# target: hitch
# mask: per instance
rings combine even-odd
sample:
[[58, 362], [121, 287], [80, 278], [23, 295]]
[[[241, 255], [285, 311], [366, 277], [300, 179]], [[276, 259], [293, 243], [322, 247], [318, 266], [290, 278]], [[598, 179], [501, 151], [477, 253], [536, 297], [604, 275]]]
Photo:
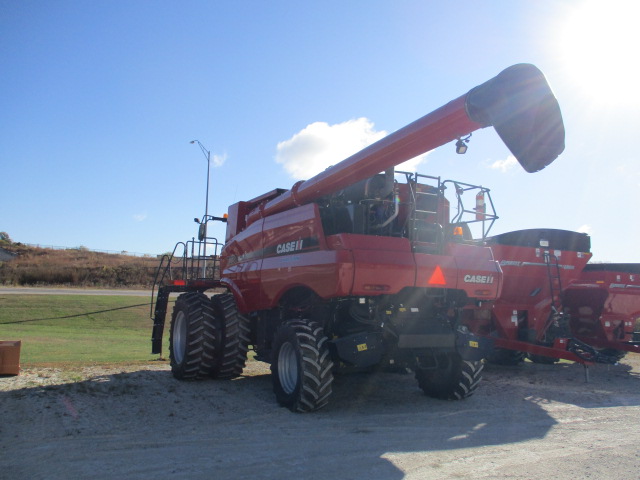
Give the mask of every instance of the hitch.
[[618, 364], [618, 359], [614, 356], [603, 354], [593, 347], [581, 341], [574, 338], [570, 338], [567, 346], [567, 350], [573, 353], [586, 362], [599, 363], [613, 365]]

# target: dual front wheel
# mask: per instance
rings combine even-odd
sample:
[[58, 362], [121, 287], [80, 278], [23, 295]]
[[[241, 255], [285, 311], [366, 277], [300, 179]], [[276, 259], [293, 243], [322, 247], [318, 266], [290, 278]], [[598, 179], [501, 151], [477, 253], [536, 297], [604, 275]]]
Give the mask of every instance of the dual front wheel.
[[170, 357], [172, 373], [176, 378], [185, 380], [209, 377], [225, 379], [234, 378], [241, 374], [246, 361], [249, 339], [249, 326], [246, 318], [238, 314], [232, 294], [216, 295], [210, 299], [205, 295], [197, 292], [188, 292], [179, 296], [174, 308], [170, 332]]

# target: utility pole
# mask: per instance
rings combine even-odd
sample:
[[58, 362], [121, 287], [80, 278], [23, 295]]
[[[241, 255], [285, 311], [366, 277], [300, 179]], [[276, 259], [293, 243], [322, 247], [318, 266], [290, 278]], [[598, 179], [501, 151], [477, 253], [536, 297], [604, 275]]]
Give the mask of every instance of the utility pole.
[[201, 149], [207, 161], [207, 171], [206, 190], [205, 213], [203, 220], [204, 228], [204, 239], [203, 254], [204, 258], [203, 265], [203, 272], [202, 277], [206, 279], [206, 259], [207, 237], [208, 210], [209, 198], [209, 190], [210, 168], [210, 151], [205, 148], [200, 141], [196, 139], [189, 142], [192, 144], [197, 144]]

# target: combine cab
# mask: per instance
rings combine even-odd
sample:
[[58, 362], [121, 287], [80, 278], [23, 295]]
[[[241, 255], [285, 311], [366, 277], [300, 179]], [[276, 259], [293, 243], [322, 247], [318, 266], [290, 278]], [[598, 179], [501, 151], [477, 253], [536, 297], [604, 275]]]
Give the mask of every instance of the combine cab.
[[[219, 279], [210, 271], [213, 259], [201, 254], [201, 244], [185, 245], [180, 278], [169, 273], [176, 259], [168, 258], [159, 274], [159, 288], [153, 320], [153, 352], [160, 354], [169, 294], [179, 293], [171, 318], [170, 351], [172, 373], [179, 379], [232, 378], [241, 373], [249, 347], [257, 359], [271, 364], [273, 388], [279, 404], [299, 413], [316, 410], [328, 404], [335, 370], [344, 367], [366, 369], [380, 364], [413, 371], [420, 388], [429, 396], [445, 399], [461, 399], [473, 394], [481, 378], [482, 359], [491, 348], [491, 341], [470, 331], [464, 320], [465, 308], [472, 306], [483, 315], [489, 315], [503, 285], [503, 274], [490, 248], [471, 239], [469, 222], [448, 221], [450, 205], [443, 196], [450, 187], [458, 196], [471, 188], [478, 190], [475, 217], [483, 226], [492, 220], [483, 196], [488, 190], [430, 176], [393, 171], [394, 166], [455, 139], [460, 147], [471, 132], [491, 124], [527, 172], [536, 172], [555, 160], [564, 148], [564, 130], [559, 108], [542, 74], [532, 65], [516, 65], [453, 101], [289, 190], [278, 189], [229, 206], [225, 244], [220, 254]], [[195, 268], [188, 267], [197, 256]]]

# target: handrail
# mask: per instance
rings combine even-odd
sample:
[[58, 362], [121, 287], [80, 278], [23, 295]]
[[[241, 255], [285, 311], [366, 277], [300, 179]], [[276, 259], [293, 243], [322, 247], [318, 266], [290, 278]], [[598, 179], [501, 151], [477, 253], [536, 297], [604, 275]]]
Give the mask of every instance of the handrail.
[[[482, 239], [486, 238], [498, 217], [490, 193], [490, 189], [479, 185], [470, 184], [453, 180], [443, 180], [442, 185], [443, 191], [446, 187], [447, 183], [453, 184], [455, 191], [457, 201], [456, 212], [451, 219], [452, 224], [467, 223], [465, 224], [482, 223]], [[466, 208], [462, 199], [462, 195], [466, 192], [476, 190], [483, 196], [486, 208], [484, 211], [480, 211], [475, 208], [471, 209]], [[468, 215], [472, 215], [476, 217], [468, 220]], [[466, 220], [464, 214], [468, 214]]]
[[[154, 309], [155, 303], [154, 299], [156, 286], [163, 284], [163, 283], [168, 271], [170, 280], [171, 278], [171, 265], [177, 249], [179, 245], [183, 245], [186, 254], [186, 246], [184, 242], [178, 242], [174, 247], [173, 251], [170, 255], [166, 254], [162, 255], [160, 262], [155, 274], [152, 289], [150, 309], [150, 316], [153, 320], [154, 314]], [[167, 266], [164, 265], [166, 259], [167, 261]], [[160, 276], [160, 279], [157, 278]]]
[[[202, 240], [191, 239], [185, 242], [177, 242], [171, 254], [166, 254], [162, 256], [154, 278], [151, 298], [150, 315], [153, 319], [156, 294], [156, 287], [160, 288], [166, 284], [167, 277], [169, 282], [181, 282], [188, 283], [197, 280], [214, 280], [218, 271], [219, 259], [218, 253], [222, 245], [215, 237], [207, 237]], [[205, 244], [213, 248], [213, 254], [205, 256], [202, 252], [206, 251]], [[178, 256], [179, 247], [182, 247], [182, 254]], [[180, 264], [180, 267], [175, 267], [176, 263]], [[174, 260], [179, 257], [179, 262]]]

